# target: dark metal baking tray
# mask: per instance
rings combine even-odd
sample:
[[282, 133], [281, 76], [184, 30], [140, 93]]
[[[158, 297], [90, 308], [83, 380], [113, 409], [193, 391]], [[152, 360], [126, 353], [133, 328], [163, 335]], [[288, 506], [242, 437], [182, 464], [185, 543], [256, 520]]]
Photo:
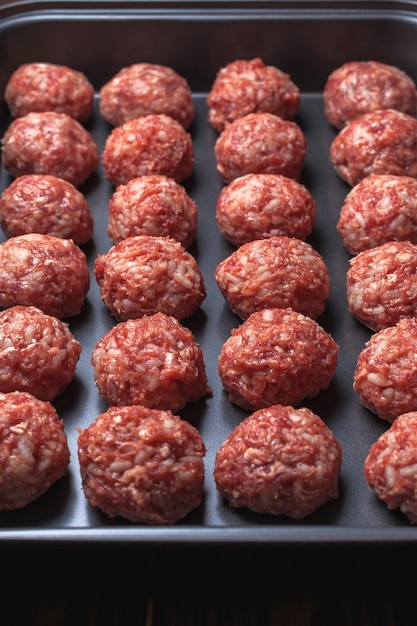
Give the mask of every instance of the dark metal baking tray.
[[[90, 358], [93, 345], [115, 322], [101, 301], [94, 276], [82, 314], [70, 320], [70, 328], [84, 347], [74, 381], [54, 404], [64, 421], [73, 457], [67, 476], [34, 503], [21, 510], [0, 514], [0, 543], [64, 543], [207, 544], [252, 544], [275, 545], [310, 544], [417, 543], [417, 532], [400, 513], [390, 511], [374, 495], [364, 481], [362, 464], [370, 446], [387, 425], [362, 407], [351, 386], [356, 359], [370, 333], [347, 312], [345, 280], [349, 257], [336, 231], [337, 217], [349, 187], [338, 178], [329, 161], [329, 147], [335, 133], [324, 118], [321, 94], [328, 74], [345, 61], [375, 59], [399, 66], [417, 80], [417, 2], [298, 2], [287, 2], [272, 1], [256, 2], [23, 2], [0, 5], [0, 93], [12, 71], [21, 63], [41, 60], [65, 64], [84, 72], [97, 89], [122, 67], [140, 60], [168, 65], [187, 78], [195, 96], [196, 118], [191, 130], [195, 151], [194, 176], [184, 184], [199, 208], [198, 232], [192, 249], [205, 278], [208, 296], [200, 311], [185, 322], [202, 346], [213, 397], [189, 405], [180, 414], [199, 429], [207, 447], [204, 504], [170, 528], [141, 526], [119, 519], [110, 519], [87, 503], [81, 488], [77, 454], [77, 428], [84, 428], [107, 408], [94, 386]], [[329, 268], [332, 287], [325, 314], [319, 320], [340, 346], [338, 369], [330, 388], [304, 404], [320, 414], [344, 447], [339, 499], [324, 506], [308, 518], [299, 521], [232, 510], [216, 491], [212, 475], [215, 451], [247, 413], [230, 404], [217, 375], [217, 358], [222, 344], [240, 320], [229, 311], [212, 277], [216, 264], [235, 249], [220, 235], [215, 220], [215, 202], [223, 185], [216, 172], [213, 148], [217, 134], [207, 123], [206, 95], [219, 68], [232, 60], [257, 56], [289, 73], [302, 92], [298, 121], [307, 138], [307, 156], [301, 180], [309, 189], [318, 205], [318, 216], [310, 242], [321, 252]], [[94, 239], [84, 248], [92, 268], [96, 254], [106, 252], [111, 244], [107, 236], [107, 204], [113, 190], [99, 168], [83, 188], [95, 220]], [[88, 127], [101, 151], [110, 127], [99, 116], [97, 105]], [[2, 134], [11, 120], [3, 102], [0, 111], [0, 129]], [[0, 171], [1, 191], [12, 181], [6, 172]]]

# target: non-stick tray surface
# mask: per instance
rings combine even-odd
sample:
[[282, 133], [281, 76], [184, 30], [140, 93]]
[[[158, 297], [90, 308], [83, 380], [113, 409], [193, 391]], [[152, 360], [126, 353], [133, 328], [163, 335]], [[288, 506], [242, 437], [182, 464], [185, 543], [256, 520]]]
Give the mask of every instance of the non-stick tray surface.
[[[102, 302], [92, 272], [90, 289], [82, 314], [69, 320], [70, 328], [83, 347], [74, 381], [54, 404], [65, 423], [72, 455], [69, 474], [37, 501], [22, 510], [0, 514], [0, 542], [55, 542], [216, 543], [269, 544], [306, 543], [417, 542], [417, 532], [400, 513], [390, 511], [373, 494], [363, 478], [363, 462], [370, 446], [388, 425], [363, 408], [351, 387], [356, 360], [370, 333], [347, 312], [346, 272], [350, 258], [337, 233], [336, 224], [341, 206], [349, 188], [332, 169], [328, 151], [335, 132], [323, 115], [322, 91], [328, 74], [345, 61], [375, 59], [401, 67], [417, 81], [417, 7], [416, 3], [328, 2], [177, 3], [173, 2], [60, 2], [0, 5], [0, 93], [12, 71], [21, 63], [40, 60], [65, 64], [84, 72], [97, 89], [119, 69], [134, 62], [145, 61], [168, 65], [187, 78], [195, 96], [196, 117], [191, 130], [195, 153], [194, 174], [184, 185], [199, 208], [198, 233], [190, 252], [195, 255], [205, 279], [208, 296], [197, 314], [185, 321], [202, 347], [213, 397], [189, 405], [180, 414], [199, 429], [207, 447], [204, 503], [176, 525], [164, 528], [135, 525], [119, 518], [111, 520], [88, 504], [82, 491], [77, 456], [77, 428], [84, 428], [108, 407], [95, 388], [90, 360], [93, 345], [115, 322]], [[217, 375], [217, 359], [223, 342], [241, 321], [229, 311], [213, 279], [214, 267], [235, 249], [220, 234], [215, 219], [215, 203], [223, 185], [216, 171], [213, 148], [217, 135], [207, 122], [206, 96], [219, 68], [232, 60], [257, 56], [289, 73], [301, 90], [301, 105], [297, 120], [307, 137], [307, 156], [301, 180], [313, 194], [319, 212], [310, 242], [323, 256], [329, 268], [332, 287], [325, 314], [319, 320], [339, 345], [339, 364], [330, 388], [304, 404], [322, 416], [344, 447], [339, 499], [324, 506], [311, 516], [299, 521], [232, 510], [215, 490], [212, 474], [216, 450], [247, 412], [231, 405]], [[91, 270], [97, 254], [106, 252], [112, 244], [107, 236], [107, 204], [113, 190], [99, 168], [83, 188], [96, 223], [93, 239], [85, 248]], [[111, 127], [99, 116], [97, 102], [94, 114], [87, 126], [101, 151]], [[3, 102], [1, 110], [0, 127], [2, 134], [11, 120]], [[4, 170], [0, 179], [1, 191], [12, 181]]]

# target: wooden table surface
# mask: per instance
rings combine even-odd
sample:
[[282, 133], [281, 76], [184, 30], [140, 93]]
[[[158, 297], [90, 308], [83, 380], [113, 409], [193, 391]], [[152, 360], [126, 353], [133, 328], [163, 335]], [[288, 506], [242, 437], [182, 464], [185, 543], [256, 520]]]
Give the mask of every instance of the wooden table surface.
[[212, 549], [202, 552], [197, 548], [168, 550], [152, 549], [69, 547], [63, 551], [52, 549], [48, 546], [34, 549], [26, 547], [0, 550], [3, 575], [7, 574], [7, 580], [1, 586], [0, 625], [49, 626], [337, 626], [415, 626], [417, 622], [415, 571], [417, 550], [408, 546], [397, 547], [317, 548], [301, 548], [290, 546], [260, 550], [256, 548]]

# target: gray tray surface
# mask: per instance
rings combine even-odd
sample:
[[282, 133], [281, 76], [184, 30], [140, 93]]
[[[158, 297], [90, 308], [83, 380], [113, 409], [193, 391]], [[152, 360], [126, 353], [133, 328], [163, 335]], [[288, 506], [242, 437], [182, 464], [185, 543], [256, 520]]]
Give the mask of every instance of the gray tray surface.
[[[1, 93], [11, 72], [21, 63], [41, 60], [65, 64], [84, 71], [97, 89], [122, 67], [138, 61], [161, 63], [172, 67], [188, 79], [195, 97], [196, 117], [190, 130], [195, 150], [194, 176], [184, 185], [199, 208], [198, 233], [190, 252], [195, 255], [205, 279], [208, 295], [199, 312], [183, 323], [191, 329], [202, 347], [213, 397], [187, 406], [180, 414], [199, 429], [207, 447], [204, 504], [173, 527], [161, 528], [133, 525], [121, 519], [110, 519], [88, 505], [81, 488], [77, 455], [77, 428], [84, 428], [108, 407], [95, 389], [90, 359], [94, 344], [115, 322], [100, 299], [94, 275], [82, 314], [70, 320], [70, 328], [84, 347], [74, 381], [54, 404], [64, 420], [72, 455], [69, 474], [29, 507], [0, 515], [0, 542], [21, 541], [175, 543], [274, 543], [416, 542], [417, 532], [400, 513], [390, 511], [372, 494], [363, 477], [363, 462], [370, 446], [387, 426], [362, 407], [351, 386], [357, 356], [371, 333], [348, 314], [344, 282], [350, 258], [335, 230], [339, 212], [349, 188], [335, 173], [329, 159], [329, 148], [336, 131], [328, 124], [323, 114], [322, 91], [328, 73], [345, 61], [375, 58], [401, 67], [417, 81], [417, 8], [410, 4], [407, 11], [376, 8], [375, 3], [322, 3], [313, 8], [307, 2], [217, 3], [50, 3], [46, 5], [30, 3], [0, 6], [0, 89]], [[310, 242], [323, 256], [329, 268], [332, 289], [324, 315], [319, 320], [340, 346], [338, 369], [330, 388], [304, 404], [322, 416], [344, 447], [339, 500], [326, 505], [309, 517], [299, 521], [232, 510], [216, 491], [212, 476], [215, 452], [230, 432], [248, 413], [230, 404], [217, 375], [217, 358], [223, 343], [240, 320], [229, 311], [212, 277], [217, 263], [235, 249], [219, 233], [215, 219], [215, 203], [223, 184], [216, 171], [213, 149], [217, 134], [207, 123], [206, 95], [219, 68], [232, 60], [257, 56], [289, 73], [301, 89], [301, 105], [297, 119], [307, 138], [307, 156], [301, 180], [308, 187], [318, 205], [318, 216]], [[113, 190], [99, 168], [83, 188], [95, 221], [94, 239], [84, 247], [91, 271], [97, 254], [106, 252], [112, 244], [107, 236], [107, 206]], [[111, 127], [100, 117], [96, 101], [94, 114], [87, 126], [101, 151]], [[1, 133], [11, 121], [3, 102], [0, 117]], [[3, 169], [0, 175], [1, 191], [12, 181]]]

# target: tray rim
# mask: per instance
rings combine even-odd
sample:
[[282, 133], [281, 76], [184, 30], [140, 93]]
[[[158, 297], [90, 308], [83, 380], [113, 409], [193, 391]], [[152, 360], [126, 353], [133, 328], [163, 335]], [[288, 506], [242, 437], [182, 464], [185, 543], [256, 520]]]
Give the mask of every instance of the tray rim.
[[15, 18], [19, 15], [40, 14], [47, 12], [52, 15], [59, 15], [63, 12], [69, 17], [89, 13], [92, 17], [107, 14], [113, 18], [127, 16], [134, 12], [144, 16], [149, 15], [182, 19], [188, 16], [213, 16], [215, 10], [224, 16], [228, 14], [232, 17], [239, 15], [248, 19], [256, 15], [280, 14], [283, 18], [290, 15], [293, 20], [298, 15], [300, 19], [322, 18], [327, 14], [336, 17], [343, 18], [348, 14], [362, 20], [365, 16], [381, 19], [391, 19], [393, 15], [417, 14], [417, 0], [317, 0], [256, 0], [92, 0], [21, 0], [16, 2], [5, 0], [0, 0], [0, 21], [10, 16]]
[[416, 545], [416, 529], [412, 527], [400, 527], [390, 528], [376, 527], [372, 528], [320, 525], [316, 526], [293, 527], [289, 526], [271, 527], [260, 526], [245, 528], [216, 526], [200, 528], [193, 526], [166, 526], [102, 528], [41, 529], [28, 527], [20, 529], [2, 529], [0, 536], [0, 545], [10, 544], [21, 545], [39, 544], [54, 545], [84, 545], [93, 544], [142, 545], [150, 546], [154, 545], [175, 546], [181, 545], [194, 546], [275, 546], [302, 545], [306, 546], [317, 545], [325, 547], [343, 546]]

